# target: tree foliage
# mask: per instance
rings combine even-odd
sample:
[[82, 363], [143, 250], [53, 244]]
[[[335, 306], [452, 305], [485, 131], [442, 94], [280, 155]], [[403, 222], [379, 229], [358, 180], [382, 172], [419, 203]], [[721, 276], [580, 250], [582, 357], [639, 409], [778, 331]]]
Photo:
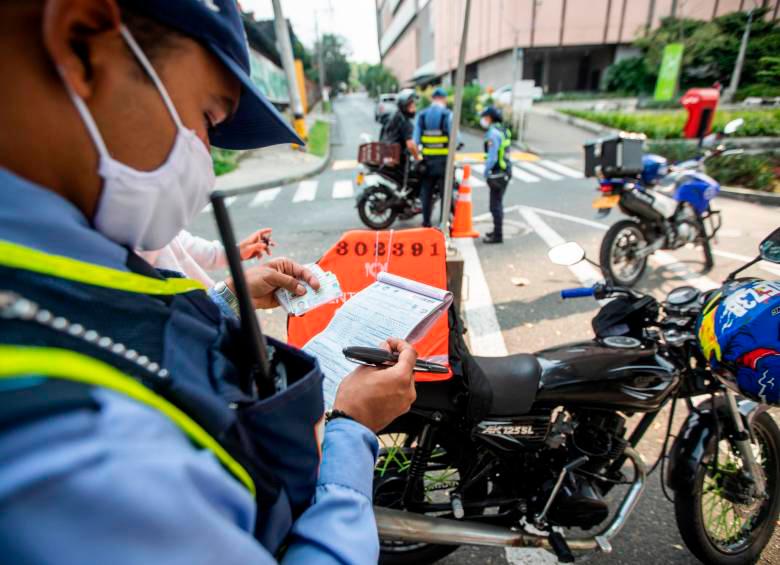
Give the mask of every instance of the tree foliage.
[[399, 86], [398, 80], [389, 69], [380, 64], [376, 64], [358, 68], [358, 80], [364, 86], [371, 96], [375, 97], [382, 93], [397, 91]]
[[[338, 90], [342, 84], [348, 84], [350, 76], [350, 64], [348, 60], [349, 50], [346, 39], [342, 36], [334, 34], [326, 33], [320, 38], [320, 42], [315, 47], [313, 58], [313, 62], [316, 61], [316, 54], [321, 47], [322, 51], [323, 64], [325, 72], [325, 84], [334, 90]], [[317, 66], [313, 64], [314, 68], [312, 75], [315, 80], [319, 79]]]
[[[649, 91], [654, 83], [662, 60], [664, 47], [670, 43], [680, 42], [684, 44], [684, 49], [680, 81], [681, 89], [697, 86], [709, 86], [717, 81], [724, 85], [729, 83], [737, 57], [748, 16], [746, 12], [733, 12], [708, 21], [686, 18], [663, 18], [660, 26], [636, 41], [635, 45], [643, 50], [644, 72], [638, 61], [625, 60], [609, 68], [607, 78], [607, 89], [612, 90], [626, 90], [630, 92]], [[744, 66], [741, 77], [741, 85], [749, 85], [755, 83], [774, 84], [775, 78], [767, 77], [766, 72], [776, 76], [778, 65], [771, 62], [761, 63], [762, 59], [776, 57], [780, 50], [780, 27], [777, 20], [766, 20], [767, 8], [755, 10]], [[641, 90], [628, 88], [632, 82], [643, 85]]]
[[622, 60], [610, 66], [607, 70], [605, 80], [605, 86], [607, 90], [614, 92], [620, 92], [628, 94], [643, 94], [651, 91], [653, 87], [653, 81], [644, 57], [630, 57]]

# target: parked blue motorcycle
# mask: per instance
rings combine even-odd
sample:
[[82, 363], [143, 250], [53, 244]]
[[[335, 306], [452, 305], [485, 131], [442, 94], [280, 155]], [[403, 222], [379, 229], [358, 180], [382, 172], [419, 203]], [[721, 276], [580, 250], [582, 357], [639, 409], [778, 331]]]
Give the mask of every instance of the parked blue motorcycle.
[[[658, 250], [673, 250], [689, 244], [701, 246], [704, 254], [704, 272], [710, 271], [714, 263], [710, 244], [721, 225], [720, 214], [711, 208], [711, 202], [720, 192], [720, 184], [704, 172], [707, 159], [734, 153], [739, 150], [727, 150], [721, 145], [708, 149], [694, 159], [671, 165], [663, 156], [641, 153], [645, 137], [632, 134], [621, 135], [586, 144], [586, 175], [599, 177], [599, 195], [592, 204], [603, 218], [616, 206], [631, 219], [619, 220], [609, 228], [602, 242], [600, 253], [600, 263], [613, 284], [628, 287], [633, 286], [641, 277], [646, 267], [648, 257]], [[743, 120], [739, 119], [728, 123], [722, 133], [727, 135], [733, 133], [742, 125]], [[719, 136], [710, 136], [705, 142], [713, 146]]]

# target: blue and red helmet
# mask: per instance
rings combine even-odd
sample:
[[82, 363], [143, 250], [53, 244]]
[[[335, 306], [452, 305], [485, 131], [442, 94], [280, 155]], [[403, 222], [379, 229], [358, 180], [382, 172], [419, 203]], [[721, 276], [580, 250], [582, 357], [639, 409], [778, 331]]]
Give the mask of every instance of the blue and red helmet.
[[780, 404], [780, 282], [752, 279], [747, 281], [737, 281], [726, 285], [712, 296], [703, 309], [697, 324], [699, 345], [714, 372], [728, 381], [735, 382], [740, 393], [759, 402], [776, 405]]

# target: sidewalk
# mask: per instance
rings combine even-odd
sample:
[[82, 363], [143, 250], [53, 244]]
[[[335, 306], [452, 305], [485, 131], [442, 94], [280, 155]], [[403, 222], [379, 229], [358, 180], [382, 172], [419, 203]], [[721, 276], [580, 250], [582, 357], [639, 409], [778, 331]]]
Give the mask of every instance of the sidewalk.
[[583, 144], [587, 141], [598, 137], [593, 133], [549, 116], [548, 111], [534, 109], [526, 114], [526, 124], [523, 142], [529, 150], [557, 160], [563, 160], [581, 162], [583, 157]]
[[[216, 190], [228, 190], [247, 189], [251, 187], [258, 189], [268, 188], [285, 184], [319, 173], [326, 166], [330, 156], [330, 149], [325, 157], [321, 157], [310, 154], [301, 148], [293, 149], [291, 145], [283, 144], [249, 151], [240, 158], [237, 169], [217, 178], [216, 185]], [[318, 119], [333, 122], [333, 115], [322, 114], [316, 111], [312, 111], [306, 117], [307, 128], [310, 129]]]

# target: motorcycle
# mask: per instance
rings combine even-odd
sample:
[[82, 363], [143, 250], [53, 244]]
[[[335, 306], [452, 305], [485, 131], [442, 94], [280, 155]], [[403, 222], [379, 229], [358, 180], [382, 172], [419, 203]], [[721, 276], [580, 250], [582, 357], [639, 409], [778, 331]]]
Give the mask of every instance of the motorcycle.
[[[358, 160], [362, 168], [355, 179], [358, 190], [356, 201], [359, 216], [364, 225], [375, 230], [388, 229], [397, 219], [408, 220], [422, 213], [420, 194], [421, 175], [425, 162], [413, 162], [407, 157], [404, 166], [388, 166], [385, 159], [366, 158], [367, 153], [360, 150]], [[432, 205], [433, 209], [439, 208], [439, 222], [440, 224], [442, 209], [439, 205], [443, 192], [443, 185], [434, 190]], [[461, 172], [461, 168], [456, 166], [456, 174], [453, 185], [453, 194], [457, 194]]]
[[[609, 279], [617, 285], [631, 287], [637, 282], [645, 270], [649, 256], [659, 250], [673, 250], [689, 244], [702, 246], [706, 273], [714, 264], [711, 243], [721, 225], [720, 214], [711, 208], [710, 202], [720, 191], [719, 183], [705, 173], [706, 162], [712, 158], [742, 152], [738, 150], [727, 150], [722, 144], [692, 159], [669, 167], [665, 158], [657, 155], [643, 155], [640, 175], [603, 176], [598, 183], [600, 194], [591, 205], [598, 210], [598, 217], [605, 218], [615, 206], [632, 219], [619, 220], [609, 228], [602, 242], [599, 259]], [[724, 128], [724, 135], [734, 133], [743, 123], [742, 118], [729, 122]], [[704, 140], [712, 145], [718, 138], [713, 135]]]
[[[561, 562], [574, 562], [574, 551], [611, 551], [613, 538], [620, 532], [642, 495], [649, 476], [660, 467], [665, 495], [671, 490], [678, 528], [688, 549], [703, 562], [727, 565], [755, 562], [772, 535], [780, 510], [780, 431], [764, 405], [739, 396], [713, 374], [698, 347], [695, 325], [707, 296], [689, 285], [673, 289], [662, 302], [626, 287], [606, 283], [561, 292], [563, 298], [587, 297], [610, 298], [593, 320], [594, 339], [498, 358], [472, 357], [465, 347], [457, 314], [450, 310], [450, 361], [454, 376], [447, 381], [417, 382], [417, 399], [410, 411], [379, 433], [380, 449], [374, 476], [374, 505], [380, 536], [381, 564], [429, 563], [442, 558], [462, 544], [545, 548], [553, 551]], [[636, 448], [663, 408], [671, 406], [662, 452], [650, 468]], [[573, 265], [586, 257], [577, 243], [567, 243], [550, 250], [550, 257], [556, 264]], [[690, 412], [676, 434], [672, 434], [677, 403], [685, 402]], [[614, 489], [627, 489], [616, 508], [605, 498]], [[762, 245], [761, 257], [779, 263], [780, 253], [764, 253], [773, 246]], [[640, 420], [630, 433], [626, 418], [642, 414]], [[780, 248], [780, 228], [766, 240]], [[581, 528], [586, 533], [575, 536], [563, 529]], [[730, 281], [757, 259], [728, 276]]]

